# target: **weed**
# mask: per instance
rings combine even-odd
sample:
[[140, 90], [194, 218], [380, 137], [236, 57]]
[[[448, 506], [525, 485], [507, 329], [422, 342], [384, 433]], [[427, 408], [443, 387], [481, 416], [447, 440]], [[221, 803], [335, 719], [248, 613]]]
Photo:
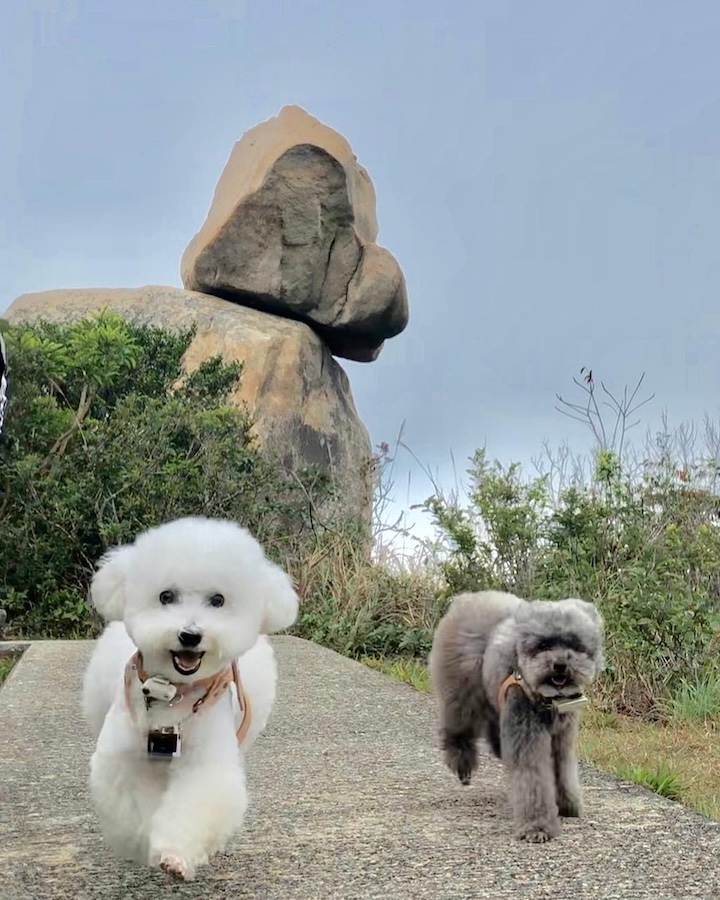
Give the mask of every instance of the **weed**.
[[720, 720], [720, 671], [714, 669], [706, 672], [696, 681], [683, 680], [674, 692], [671, 697], [660, 704], [660, 710], [668, 719], [679, 722], [704, 721]]
[[677, 801], [682, 799], [684, 789], [678, 774], [663, 764], [656, 767], [641, 765], [625, 765], [614, 768], [614, 773], [624, 780], [632, 782], [648, 789], [668, 799]]
[[14, 655], [0, 657], [0, 686], [6, 680], [17, 661], [18, 657]]

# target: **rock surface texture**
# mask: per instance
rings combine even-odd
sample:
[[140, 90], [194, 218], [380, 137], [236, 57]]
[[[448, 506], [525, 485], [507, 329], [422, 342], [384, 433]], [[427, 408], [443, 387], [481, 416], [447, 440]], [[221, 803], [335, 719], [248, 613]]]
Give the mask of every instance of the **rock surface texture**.
[[286, 469], [295, 470], [311, 463], [332, 474], [336, 485], [338, 510], [367, 520], [371, 504], [369, 463], [371, 452], [368, 434], [357, 413], [346, 374], [332, 356], [326, 345], [307, 325], [195, 293], [170, 287], [147, 286], [135, 289], [99, 289], [61, 290], [27, 294], [16, 299], [4, 316], [9, 322], [46, 320], [65, 323], [105, 308], [131, 321], [180, 330], [196, 326], [196, 335], [186, 354], [185, 364], [191, 372], [206, 358], [219, 354], [227, 361], [241, 361], [244, 365], [240, 386], [232, 400], [239, 405], [245, 403], [253, 416], [260, 445], [280, 454]]
[[373, 361], [378, 355], [385, 340], [399, 334], [408, 323], [408, 303], [404, 276], [395, 258], [377, 243], [376, 195], [367, 171], [358, 163], [346, 139], [296, 106], [287, 106], [277, 116], [251, 129], [236, 143], [218, 183], [205, 223], [186, 249], [180, 266], [184, 287], [310, 324], [335, 355], [359, 361]]

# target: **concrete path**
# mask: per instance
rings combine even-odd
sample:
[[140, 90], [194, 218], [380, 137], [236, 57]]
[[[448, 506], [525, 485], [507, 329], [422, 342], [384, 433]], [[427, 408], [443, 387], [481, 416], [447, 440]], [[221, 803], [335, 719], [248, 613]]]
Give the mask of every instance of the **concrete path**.
[[483, 780], [464, 790], [444, 769], [435, 746], [432, 705], [427, 697], [347, 659], [296, 638], [276, 639], [281, 676], [279, 700], [270, 727], [255, 749], [249, 780], [253, 806], [245, 829], [225, 855], [188, 885], [175, 885], [157, 873], [114, 860], [98, 834], [85, 783], [92, 746], [79, 712], [79, 685], [91, 646], [88, 642], [33, 643], [0, 692], [0, 899], [5, 900], [91, 900], [157, 900], [161, 897], [278, 900], [361, 900], [463, 900], [473, 898], [508, 900], [620, 900], [675, 900], [720, 898], [720, 824], [703, 819], [670, 802], [590, 770], [584, 771], [586, 818], [565, 823], [561, 837], [547, 845], [531, 846], [513, 840], [500, 765], [488, 759]]

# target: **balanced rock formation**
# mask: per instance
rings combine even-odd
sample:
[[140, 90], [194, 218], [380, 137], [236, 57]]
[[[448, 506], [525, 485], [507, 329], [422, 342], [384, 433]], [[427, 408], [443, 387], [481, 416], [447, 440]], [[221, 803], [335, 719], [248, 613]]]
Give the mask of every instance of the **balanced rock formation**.
[[399, 334], [408, 323], [408, 303], [404, 276], [395, 258], [377, 243], [376, 195], [367, 171], [358, 163], [346, 139], [296, 106], [287, 106], [280, 114], [248, 131], [235, 146], [221, 176], [205, 223], [186, 249], [181, 262], [182, 282], [187, 289], [214, 295], [236, 303], [306, 322], [320, 335], [333, 354], [362, 362], [376, 359], [385, 340]]
[[169, 287], [148, 286], [135, 289], [97, 289], [56, 290], [19, 296], [3, 315], [9, 322], [46, 320], [53, 322], [68, 322], [106, 308], [133, 322], [184, 330], [194, 326], [197, 334], [186, 353], [185, 365], [192, 372], [206, 358], [219, 354], [227, 361], [242, 361], [244, 368], [234, 402], [246, 405], [254, 418], [259, 444], [279, 454], [287, 470], [296, 470], [310, 464], [330, 473], [336, 485], [336, 502], [331, 511], [368, 522], [371, 502], [370, 443], [367, 431], [358, 416], [346, 375], [323, 342], [307, 325], [223, 301], [213, 297]]
[[260, 444], [280, 457], [287, 471], [314, 464], [334, 479], [337, 500], [326, 510], [369, 525], [372, 500], [371, 446], [367, 432], [357, 414], [347, 377], [333, 356], [368, 362], [376, 358], [385, 340], [403, 331], [409, 318], [405, 279], [395, 257], [377, 244], [376, 193], [366, 170], [358, 163], [346, 139], [297, 107], [284, 107], [276, 117], [250, 130], [235, 146], [220, 179], [206, 221], [183, 255], [181, 270], [185, 290], [169, 288], [59, 290], [20, 296], [4, 315], [10, 320], [67, 322], [107, 308], [132, 321], [177, 329], [196, 328], [196, 335], [186, 354], [186, 368], [193, 370], [207, 357], [219, 354], [227, 361], [240, 361], [244, 367], [234, 402], [248, 406]]

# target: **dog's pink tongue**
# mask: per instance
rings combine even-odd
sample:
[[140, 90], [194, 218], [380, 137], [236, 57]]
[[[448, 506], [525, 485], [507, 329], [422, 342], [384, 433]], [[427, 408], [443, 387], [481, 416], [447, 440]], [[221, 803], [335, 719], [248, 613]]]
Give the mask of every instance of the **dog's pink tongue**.
[[176, 653], [176, 657], [181, 667], [189, 670], [196, 667], [198, 659], [196, 653], [189, 651], [181, 651]]

